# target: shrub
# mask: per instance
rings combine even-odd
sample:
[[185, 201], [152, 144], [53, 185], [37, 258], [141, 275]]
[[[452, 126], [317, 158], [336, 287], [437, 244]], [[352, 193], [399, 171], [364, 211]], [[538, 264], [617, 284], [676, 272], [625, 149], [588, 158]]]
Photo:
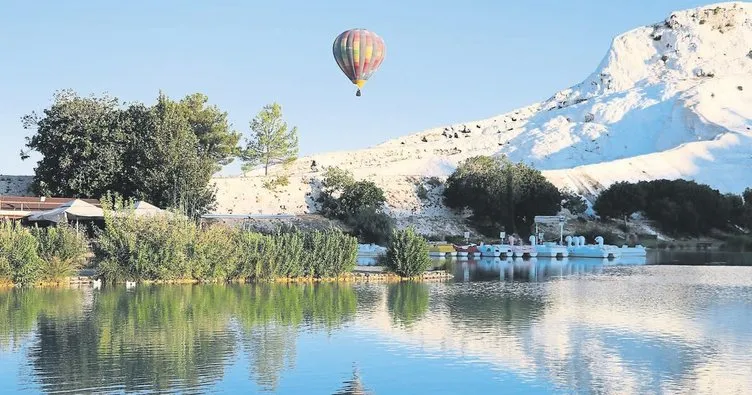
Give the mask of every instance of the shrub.
[[88, 240], [84, 234], [66, 224], [55, 227], [41, 228], [32, 228], [32, 233], [38, 242], [37, 247], [38, 254], [41, 259], [40, 272], [40, 279], [46, 281], [59, 281], [68, 277], [75, 275], [78, 269], [82, 267], [86, 260], [86, 256], [89, 251]]
[[352, 218], [348, 222], [354, 229], [356, 236], [365, 243], [374, 243], [380, 245], [385, 245], [388, 243], [394, 227], [394, 220], [386, 214], [373, 208], [366, 208], [361, 210]]
[[39, 257], [38, 252], [38, 242], [30, 230], [10, 222], [2, 221], [0, 224], [0, 274], [9, 277], [10, 281], [16, 284], [23, 286], [33, 285], [39, 278], [42, 261]]
[[194, 244], [198, 231], [196, 224], [186, 217], [177, 214], [142, 217], [137, 217], [126, 211], [113, 211], [107, 204], [103, 204], [105, 215], [105, 229], [97, 231], [97, 242], [94, 252], [99, 274], [107, 281], [188, 279], [192, 277], [191, 262]]
[[584, 213], [587, 209], [587, 203], [585, 199], [581, 196], [570, 190], [565, 188], [561, 191], [562, 199], [564, 200], [563, 207], [564, 208], [568, 209], [571, 214], [576, 216]]
[[99, 274], [109, 281], [136, 280], [174, 280], [225, 281], [238, 279], [247, 281], [268, 280], [280, 277], [292, 278], [305, 276], [326, 277], [338, 276], [354, 268], [357, 256], [357, 239], [337, 230], [302, 232], [293, 227], [283, 228], [276, 233], [268, 235], [246, 231], [218, 224], [200, 228], [186, 217], [175, 215], [136, 217], [127, 212], [114, 213], [107, 207], [105, 213], [105, 229], [98, 234], [98, 245], [95, 251]]
[[241, 258], [241, 252], [239, 248], [239, 230], [221, 225], [212, 225], [198, 233], [191, 257], [192, 261], [192, 274], [195, 279], [211, 281], [224, 280], [229, 280], [236, 273], [238, 264]]
[[423, 237], [416, 233], [412, 227], [407, 229], [394, 231], [387, 252], [387, 267], [394, 272], [403, 277], [412, 277], [423, 273], [430, 268], [432, 263], [428, 253], [428, 243]]
[[416, 192], [417, 197], [421, 200], [426, 200], [428, 197], [428, 191], [424, 185], [422, 184], [418, 184]]
[[270, 179], [263, 181], [262, 186], [266, 189], [272, 191], [277, 191], [279, 187], [284, 187], [289, 185], [289, 177], [285, 175], [281, 175], [279, 176], [275, 176]]

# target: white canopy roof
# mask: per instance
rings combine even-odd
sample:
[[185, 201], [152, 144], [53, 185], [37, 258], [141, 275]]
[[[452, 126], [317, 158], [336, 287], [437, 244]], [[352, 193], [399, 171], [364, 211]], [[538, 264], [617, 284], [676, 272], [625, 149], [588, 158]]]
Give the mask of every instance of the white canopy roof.
[[83, 220], [102, 219], [104, 214], [102, 209], [84, 201], [79, 199], [75, 199], [64, 204], [57, 208], [50, 210], [31, 214], [28, 218], [29, 221], [49, 221], [57, 223], [75, 220]]

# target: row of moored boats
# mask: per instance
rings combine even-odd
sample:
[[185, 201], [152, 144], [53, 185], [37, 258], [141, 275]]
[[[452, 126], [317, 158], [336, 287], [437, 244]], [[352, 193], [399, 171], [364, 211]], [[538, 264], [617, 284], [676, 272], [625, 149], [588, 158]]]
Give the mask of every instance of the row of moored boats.
[[[604, 244], [604, 239], [599, 236], [595, 238], [595, 244], [586, 244], [585, 236], [566, 236], [566, 245], [550, 242], [539, 243], [534, 235], [529, 238], [530, 244], [515, 243], [514, 239], [510, 238], [507, 244], [454, 244], [435, 242], [430, 245], [429, 254], [434, 257], [515, 257], [528, 258], [539, 257], [562, 258], [567, 257], [602, 258], [637, 257], [646, 256], [646, 250], [642, 245], [630, 246], [624, 245], [620, 247]], [[374, 255], [380, 255], [386, 252], [386, 247], [370, 244], [361, 244], [359, 248], [359, 255], [363, 256]]]

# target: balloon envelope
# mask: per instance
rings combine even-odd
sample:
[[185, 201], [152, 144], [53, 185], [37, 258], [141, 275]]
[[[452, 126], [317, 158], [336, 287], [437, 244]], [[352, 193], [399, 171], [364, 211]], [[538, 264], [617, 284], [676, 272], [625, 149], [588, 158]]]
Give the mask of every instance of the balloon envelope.
[[[375, 33], [369, 31], [364, 29], [352, 29], [344, 32], [335, 38], [333, 45], [333, 55], [339, 67], [352, 83], [362, 88], [365, 83], [379, 68], [385, 57], [386, 47], [382, 38]], [[358, 95], [360, 95], [360, 89], [358, 89]]]

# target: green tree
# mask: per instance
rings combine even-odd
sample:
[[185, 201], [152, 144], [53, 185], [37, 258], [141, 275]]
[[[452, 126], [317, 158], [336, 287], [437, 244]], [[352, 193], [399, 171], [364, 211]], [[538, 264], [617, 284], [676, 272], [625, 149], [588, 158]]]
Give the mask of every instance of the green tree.
[[30, 150], [38, 151], [42, 156], [35, 169], [33, 189], [36, 194], [47, 196], [65, 196], [91, 198], [100, 198], [108, 192], [115, 192], [127, 198], [144, 200], [161, 207], [182, 208], [188, 215], [197, 216], [213, 208], [215, 191], [209, 185], [213, 173], [239, 152], [239, 134], [231, 130], [226, 114], [214, 107], [206, 106], [207, 98], [200, 94], [191, 95], [176, 103], [161, 92], [155, 105], [149, 106], [139, 103], [121, 105], [117, 99], [108, 96], [96, 97], [81, 97], [71, 90], [56, 92], [53, 104], [40, 115], [32, 113], [23, 118], [24, 127], [35, 132], [27, 139], [26, 152], [22, 152], [22, 158], [27, 158]]
[[386, 265], [390, 270], [403, 277], [411, 277], [419, 275], [432, 267], [432, 261], [429, 255], [429, 249], [428, 242], [411, 227], [401, 230], [394, 230], [386, 253]]
[[515, 164], [506, 159], [486, 156], [475, 156], [464, 161], [447, 180], [444, 192], [444, 202], [448, 207], [456, 209], [469, 209], [473, 211], [472, 219], [478, 226], [497, 229], [499, 225], [511, 232], [528, 233], [536, 215], [554, 215], [560, 210], [561, 195], [557, 188], [547, 180], [540, 172], [521, 163]]
[[273, 103], [264, 107], [251, 122], [250, 127], [253, 132], [251, 138], [247, 140], [247, 145], [242, 154], [242, 158], [244, 161], [243, 170], [248, 171], [259, 164], [263, 165], [267, 176], [269, 167], [275, 164], [289, 164], [297, 158], [298, 152], [298, 144], [297, 127], [292, 127], [289, 131], [287, 123], [282, 119], [282, 108], [278, 103]]
[[645, 205], [646, 199], [645, 192], [639, 185], [626, 182], [620, 182], [613, 184], [599, 195], [593, 207], [596, 213], [601, 217], [622, 219], [645, 209]]

